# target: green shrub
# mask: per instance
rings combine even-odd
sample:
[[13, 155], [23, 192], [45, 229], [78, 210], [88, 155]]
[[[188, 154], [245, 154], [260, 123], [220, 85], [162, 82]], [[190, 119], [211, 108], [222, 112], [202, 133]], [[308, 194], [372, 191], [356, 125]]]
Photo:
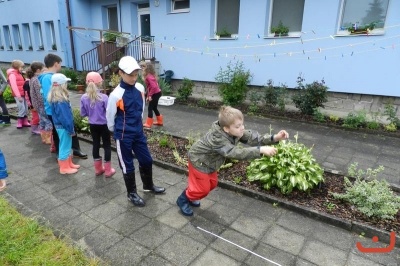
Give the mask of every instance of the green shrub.
[[79, 82], [78, 81], [79, 72], [76, 71], [76, 70], [69, 68], [62, 68], [60, 72], [61, 73], [65, 75], [67, 77], [71, 79], [70, 84], [75, 85]]
[[376, 121], [369, 121], [371, 122], [367, 122], [367, 128], [370, 129], [374, 129], [372, 130], [378, 129], [380, 128], [380, 124]]
[[264, 98], [267, 107], [275, 107], [278, 105], [280, 110], [284, 112], [285, 106], [285, 96], [287, 92], [287, 87], [286, 85], [278, 86], [273, 86], [273, 82], [270, 78], [270, 80], [268, 80], [267, 85], [263, 88], [265, 89]]
[[191, 80], [187, 78], [184, 78], [181, 85], [178, 89], [178, 98], [182, 100], [187, 101], [188, 99], [192, 94], [193, 89], [194, 85], [194, 82]]
[[247, 168], [247, 178], [249, 182], [258, 181], [262, 183], [264, 189], [268, 190], [274, 186], [278, 187], [283, 194], [289, 194], [294, 188], [304, 191], [310, 190], [321, 182], [323, 182], [323, 170], [315, 160], [311, 153], [311, 149], [297, 142], [298, 135], [295, 136], [296, 142], [284, 141], [280, 141], [276, 147], [279, 151], [276, 155], [271, 157], [265, 156], [259, 159], [253, 160]]
[[167, 83], [164, 79], [160, 79], [159, 78], [158, 83], [163, 95], [165, 96], [170, 95], [172, 94], [172, 90], [171, 85]]
[[349, 175], [355, 177], [354, 184], [345, 176], [345, 188], [346, 192], [344, 194], [332, 193], [335, 198], [351, 203], [362, 213], [369, 217], [376, 217], [380, 219], [393, 219], [399, 210], [400, 208], [400, 197], [394, 194], [386, 181], [379, 181], [375, 179], [376, 175], [385, 169], [381, 166], [374, 170], [369, 167], [366, 172], [362, 170], [357, 169], [359, 163], [354, 163], [348, 168]]
[[320, 82], [316, 81], [312, 82], [314, 83], [303, 85], [304, 80], [300, 75], [297, 79], [298, 86], [295, 88], [300, 89], [296, 93], [292, 98], [292, 100], [295, 105], [303, 114], [312, 115], [315, 108], [324, 107], [324, 103], [327, 102], [327, 92], [328, 88], [325, 84], [324, 79]]
[[326, 120], [325, 115], [322, 113], [320, 111], [317, 107], [316, 109], [314, 109], [313, 115], [313, 119], [316, 121], [321, 122], [325, 122]]
[[249, 95], [250, 102], [249, 109], [249, 113], [256, 113], [259, 109], [260, 97], [259, 93], [256, 92], [258, 91], [251, 91]]
[[386, 127], [384, 127], [386, 131], [393, 132], [397, 131], [397, 127], [395, 123], [391, 123], [387, 125], [384, 126]]
[[384, 111], [384, 115], [388, 116], [387, 119], [389, 122], [390, 120], [390, 124], [395, 124], [397, 129], [399, 126], [400, 128], [400, 119], [397, 117], [395, 108], [394, 107], [392, 104], [385, 104]]
[[15, 100], [13, 96], [12, 95], [10, 86], [7, 86], [3, 93], [3, 97], [5, 102], [8, 103], [15, 103]]
[[344, 119], [343, 123], [343, 127], [350, 128], [357, 128], [362, 126], [365, 125], [367, 119], [366, 117], [366, 113], [363, 109], [362, 111], [354, 112], [349, 113]]
[[246, 98], [246, 96], [248, 89], [248, 84], [250, 83], [252, 76], [249, 70], [245, 71], [243, 62], [239, 61], [238, 60], [234, 66], [230, 61], [224, 71], [221, 67], [217, 75], [216, 74], [215, 80], [219, 83], [218, 88], [219, 95], [220, 95], [224, 104], [235, 106], [235, 105], [242, 104]]
[[73, 109], [72, 110], [73, 116], [75, 129], [79, 132], [85, 132], [89, 133], [90, 132], [90, 128], [88, 120], [88, 117], [83, 118], [80, 114], [80, 112], [79, 108], [75, 108]]

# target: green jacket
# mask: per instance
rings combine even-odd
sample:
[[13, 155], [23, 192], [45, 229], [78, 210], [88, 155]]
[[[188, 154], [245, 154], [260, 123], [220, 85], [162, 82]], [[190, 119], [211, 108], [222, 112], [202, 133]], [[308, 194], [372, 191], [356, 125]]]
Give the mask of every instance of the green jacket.
[[[239, 139], [230, 135], [223, 131], [218, 122], [218, 120], [212, 124], [211, 130], [205, 134], [202, 138], [193, 144], [189, 151], [189, 160], [196, 169], [204, 173], [211, 173], [216, 171], [224, 164], [225, 158], [228, 158], [240, 160], [248, 160], [260, 158], [261, 156], [259, 147], [265, 145], [272, 144], [271, 139], [271, 135], [260, 136], [258, 132], [249, 130], [245, 130], [244, 135]], [[254, 147], [245, 147], [242, 145], [238, 145], [240, 142]]]

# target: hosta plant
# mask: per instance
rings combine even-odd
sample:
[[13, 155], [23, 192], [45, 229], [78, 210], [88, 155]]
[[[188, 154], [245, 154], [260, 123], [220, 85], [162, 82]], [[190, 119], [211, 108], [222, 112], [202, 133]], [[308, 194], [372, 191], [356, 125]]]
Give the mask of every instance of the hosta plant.
[[297, 142], [298, 135], [295, 135], [295, 142], [289, 141], [280, 141], [275, 147], [279, 150], [276, 155], [271, 157], [265, 156], [259, 159], [253, 160], [247, 168], [247, 177], [250, 182], [258, 181], [262, 184], [264, 189], [268, 190], [273, 187], [279, 188], [282, 193], [285, 194], [291, 193], [294, 188], [303, 191], [308, 191], [323, 181], [323, 170], [317, 162], [311, 153], [312, 148], [308, 148], [303, 144]]

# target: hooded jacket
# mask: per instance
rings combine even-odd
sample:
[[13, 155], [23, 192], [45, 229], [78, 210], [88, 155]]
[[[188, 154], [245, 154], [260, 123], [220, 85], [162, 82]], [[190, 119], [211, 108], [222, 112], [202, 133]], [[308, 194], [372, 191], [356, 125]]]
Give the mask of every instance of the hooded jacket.
[[50, 105], [47, 100], [48, 95], [50, 91], [52, 83], [51, 82], [51, 78], [54, 73], [50, 72], [40, 74], [38, 78], [41, 86], [41, 90], [40, 91], [42, 95], [44, 106], [46, 114], [52, 116], [52, 111]]
[[11, 89], [13, 98], [14, 97], [24, 97], [25, 95], [23, 87], [25, 80], [21, 73], [20, 74], [19, 70], [12, 68], [11, 68], [7, 70], [7, 75]]
[[[258, 132], [250, 130], [246, 130], [241, 138], [234, 137], [226, 133], [220, 126], [218, 121], [215, 121], [212, 125], [211, 130], [205, 134], [202, 138], [192, 145], [189, 151], [189, 160], [196, 169], [204, 173], [211, 173], [217, 171], [224, 163], [226, 158], [241, 160], [249, 160], [259, 158], [263, 155], [260, 154], [260, 146], [271, 144], [271, 135], [267, 134], [261, 137]], [[257, 146], [255, 147], [245, 147], [242, 145], [238, 145], [241, 143], [251, 146]]]

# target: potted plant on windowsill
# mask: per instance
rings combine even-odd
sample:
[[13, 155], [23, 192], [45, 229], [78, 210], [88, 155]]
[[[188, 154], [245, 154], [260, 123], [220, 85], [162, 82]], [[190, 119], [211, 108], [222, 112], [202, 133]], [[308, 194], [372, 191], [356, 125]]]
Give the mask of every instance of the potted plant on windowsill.
[[368, 24], [361, 26], [358, 22], [351, 25], [351, 26], [347, 28], [348, 32], [352, 35], [363, 34], [369, 34], [375, 27], [376, 23], [374, 22], [372, 22]]
[[282, 22], [281, 20], [278, 25], [276, 27], [272, 27], [271, 29], [271, 33], [274, 33], [274, 37], [288, 36], [289, 31], [289, 27], [285, 26]]
[[221, 38], [230, 38], [232, 37], [232, 33], [230, 33], [225, 27], [223, 28], [222, 29], [222, 30], [216, 32], [215, 34]]

